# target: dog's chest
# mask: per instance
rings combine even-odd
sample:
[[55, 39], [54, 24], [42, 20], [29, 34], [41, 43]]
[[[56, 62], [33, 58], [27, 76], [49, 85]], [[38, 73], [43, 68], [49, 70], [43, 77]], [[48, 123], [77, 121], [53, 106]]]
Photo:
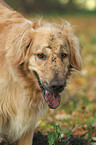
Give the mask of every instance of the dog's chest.
[[34, 101], [28, 101], [31, 100], [27, 97], [26, 97], [27, 99], [23, 101], [22, 99], [22, 103], [18, 105], [21, 107], [19, 109], [18, 107], [18, 112], [16, 116], [10, 120], [10, 133], [8, 133], [12, 135], [13, 134], [16, 139], [18, 138], [29, 131], [30, 129], [34, 131], [34, 128], [38, 118], [43, 111], [45, 107], [44, 106], [44, 102], [41, 101], [42, 103], [39, 102], [38, 105], [35, 103], [32, 102]]
[[19, 98], [18, 96], [18, 92], [16, 95], [15, 93], [15, 98], [18, 98], [18, 99], [14, 101], [15, 102], [11, 104], [10, 108], [10, 112], [12, 112], [12, 108], [15, 106], [16, 113], [11, 113], [10, 120], [7, 122], [5, 128], [3, 125], [3, 132], [6, 133], [15, 140], [18, 140], [22, 135], [27, 133], [28, 131], [33, 130], [34, 132], [34, 128], [37, 120], [40, 115], [40, 113], [41, 115], [44, 109], [45, 111], [46, 105], [44, 99], [41, 98], [43, 98], [39, 92], [38, 97], [36, 93], [34, 94], [36, 95], [31, 96], [26, 93], [25, 91], [20, 93], [21, 90], [17, 91], [19, 92]]
[[32, 115], [30, 116], [27, 114], [19, 113], [18, 115], [14, 117], [15, 118], [11, 120], [10, 123], [10, 129], [9, 134], [12, 136], [14, 136], [12, 137], [17, 139], [21, 136], [26, 133], [31, 129], [35, 130], [34, 129], [35, 124], [36, 120], [36, 117], [32, 117]]
[[21, 137], [19, 136], [21, 136], [26, 133], [31, 129], [35, 130], [34, 129], [34, 127], [37, 120], [38, 112], [37, 114], [35, 113], [34, 115], [32, 103], [33, 102], [29, 101], [29, 97], [23, 96], [22, 95], [22, 99], [18, 100], [18, 103], [16, 108], [17, 110], [17, 114], [13, 114], [15, 115], [10, 118], [9, 133], [7, 133], [11, 135], [9, 136], [14, 136], [12, 137], [17, 139]]

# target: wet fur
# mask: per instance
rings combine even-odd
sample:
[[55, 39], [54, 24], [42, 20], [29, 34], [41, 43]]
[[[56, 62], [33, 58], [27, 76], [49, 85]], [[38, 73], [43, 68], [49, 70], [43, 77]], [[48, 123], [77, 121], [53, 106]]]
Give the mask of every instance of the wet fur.
[[[81, 49], [81, 45], [77, 37], [71, 32], [71, 28], [66, 25], [61, 26], [44, 22], [41, 23], [39, 20], [35, 22], [30, 21], [26, 19], [21, 15], [15, 11], [8, 9], [1, 5], [0, 6], [0, 132], [7, 135], [14, 141], [18, 141], [18, 145], [31, 145], [35, 124], [39, 116], [47, 109], [47, 105], [43, 97], [43, 94], [38, 82], [36, 75], [35, 76], [34, 71], [38, 73], [42, 79], [42, 84], [43, 82], [44, 86], [46, 81], [48, 84], [48, 80], [52, 80], [52, 77], [54, 77], [54, 73], [61, 78], [69, 75], [71, 68], [74, 68], [81, 71], [81, 58], [80, 53]], [[68, 51], [71, 56], [66, 61], [66, 65], [68, 65], [68, 69], [63, 69], [60, 65], [62, 62], [59, 63], [58, 58], [53, 54], [52, 58], [50, 59], [50, 63], [42, 70], [40, 70], [39, 65], [43, 67], [45, 65], [41, 62], [35, 64], [35, 60], [31, 57], [33, 54], [33, 50], [37, 45], [39, 41], [39, 36], [37, 39], [37, 35], [44, 35], [45, 30], [47, 34], [48, 28], [50, 32], [51, 26], [54, 31], [54, 34], [50, 34], [50, 40], [47, 36], [43, 39], [49, 39], [49, 46], [48, 51], [54, 51], [53, 48], [57, 49], [55, 41], [56, 40], [62, 39], [61, 32], [64, 32], [64, 38], [66, 41], [68, 46], [65, 45], [65, 47], [69, 47]], [[49, 73], [45, 68], [52, 68]], [[42, 28], [39, 32], [35, 32], [38, 28]], [[42, 45], [42, 40], [40, 40], [40, 45]], [[45, 74], [47, 78], [43, 78]], [[54, 70], [52, 67], [53, 64]], [[56, 68], [58, 65], [58, 69]], [[55, 34], [56, 29], [56, 36]], [[58, 30], [58, 35], [57, 33]]]

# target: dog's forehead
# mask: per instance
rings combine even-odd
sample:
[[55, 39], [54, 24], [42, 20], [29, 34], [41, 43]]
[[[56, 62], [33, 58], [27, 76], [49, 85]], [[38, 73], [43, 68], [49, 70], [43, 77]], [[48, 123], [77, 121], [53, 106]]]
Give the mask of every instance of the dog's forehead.
[[42, 52], [42, 51], [46, 53], [51, 53], [49, 52], [57, 53], [61, 51], [59, 50], [63, 51], [61, 50], [66, 50], [68, 48], [68, 44], [67, 40], [66, 33], [65, 33], [60, 29], [55, 28], [51, 27], [46, 28], [45, 26], [44, 28], [40, 28], [37, 30], [36, 31], [35, 36], [33, 42], [33, 49], [34, 47], [33, 51], [36, 51], [33, 53], [38, 52]]
[[61, 32], [56, 32], [58, 33], [52, 33], [54, 34], [51, 33], [48, 40], [48, 45], [47, 49], [49, 49], [53, 52], [56, 52], [57, 53], [64, 50], [67, 50], [68, 46], [68, 43], [66, 37], [64, 35], [63, 36]]
[[51, 33], [48, 40], [48, 43], [50, 47], [49, 48], [53, 50], [56, 50], [61, 48], [61, 46], [63, 46], [65, 42], [64, 41], [64, 37], [63, 37], [61, 32], [56, 32], [58, 33]]
[[[55, 29], [57, 28], [52, 29], [52, 28], [46, 30], [45, 28], [43, 31], [43, 27], [41, 30], [37, 31], [36, 39], [36, 41], [38, 37], [38, 45], [39, 43], [44, 46], [45, 44], [45, 49], [47, 45], [47, 49], [53, 50], [57, 49], [55, 50], [59, 49], [64, 46], [64, 48], [67, 44], [66, 37], [64, 34], [65, 33], [62, 33], [61, 29]], [[42, 48], [44, 48], [43, 46]]]

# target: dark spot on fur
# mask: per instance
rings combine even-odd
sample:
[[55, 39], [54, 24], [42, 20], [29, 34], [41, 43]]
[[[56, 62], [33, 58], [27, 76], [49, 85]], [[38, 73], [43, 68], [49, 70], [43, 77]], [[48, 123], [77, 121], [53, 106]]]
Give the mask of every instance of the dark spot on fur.
[[53, 35], [51, 35], [51, 39], [49, 40], [53, 41], [55, 38], [55, 36]]
[[52, 62], [54, 62], [55, 61], [56, 63], [56, 58], [52, 57]]
[[64, 48], [64, 47], [61, 43], [60, 48]]
[[59, 35], [61, 35], [61, 32], [58, 32]]
[[64, 48], [67, 48], [67, 44], [63, 45], [66, 47]]
[[51, 49], [53, 48], [49, 45], [47, 48]]
[[67, 44], [62, 45], [61, 43], [60, 48], [62, 49], [63, 48], [67, 48], [68, 47]]
[[58, 36], [56, 37], [61, 38], [61, 32], [58, 32], [57, 34]]

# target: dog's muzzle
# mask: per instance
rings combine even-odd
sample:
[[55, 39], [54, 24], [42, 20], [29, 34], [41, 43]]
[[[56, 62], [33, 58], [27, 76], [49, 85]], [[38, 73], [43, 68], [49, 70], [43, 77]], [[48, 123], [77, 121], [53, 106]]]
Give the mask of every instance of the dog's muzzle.
[[64, 81], [60, 79], [56, 80], [56, 79], [51, 80], [49, 84], [49, 86], [45, 87], [41, 82], [37, 73], [35, 72], [34, 72], [36, 76], [40, 87], [43, 92], [44, 96], [44, 98], [49, 107], [49, 108], [54, 109], [55, 109], [59, 106], [61, 99], [61, 97], [59, 93], [63, 91], [66, 85], [66, 81]]

